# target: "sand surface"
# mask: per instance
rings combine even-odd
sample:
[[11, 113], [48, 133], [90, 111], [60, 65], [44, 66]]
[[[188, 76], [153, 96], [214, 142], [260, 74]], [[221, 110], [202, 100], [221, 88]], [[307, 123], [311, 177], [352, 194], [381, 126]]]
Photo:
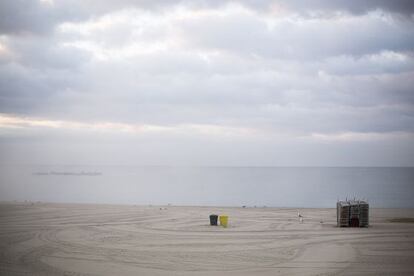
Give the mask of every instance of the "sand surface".
[[[297, 209], [257, 208], [182, 207], [166, 206], [131, 206], [31, 203], [0, 203], [0, 275], [414, 275], [414, 223], [393, 223], [388, 220], [397, 217], [414, 218], [414, 209], [371, 209], [370, 228], [336, 228], [336, 209], [299, 209], [304, 218], [303, 224], [298, 221]], [[208, 216], [212, 213], [229, 215], [230, 224], [228, 228], [210, 226]]]

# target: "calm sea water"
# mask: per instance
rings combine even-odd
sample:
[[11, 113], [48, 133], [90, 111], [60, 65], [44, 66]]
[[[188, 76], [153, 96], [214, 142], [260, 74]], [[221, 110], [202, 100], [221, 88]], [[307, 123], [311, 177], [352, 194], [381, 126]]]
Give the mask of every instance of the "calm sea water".
[[337, 199], [353, 198], [366, 199], [374, 207], [407, 207], [414, 208], [414, 168], [385, 167], [353, 168], [319, 167], [315, 168], [255, 167], [144, 167], [110, 166], [0, 166], [0, 200], [67, 202], [141, 204], [204, 205], [239, 206], [313, 207], [334, 207]]

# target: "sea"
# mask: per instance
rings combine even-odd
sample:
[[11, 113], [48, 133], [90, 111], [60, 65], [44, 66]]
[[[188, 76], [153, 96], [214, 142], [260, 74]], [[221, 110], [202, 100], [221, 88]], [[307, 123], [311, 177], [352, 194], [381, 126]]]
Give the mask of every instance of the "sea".
[[47, 165], [2, 165], [0, 169], [0, 201], [55, 202], [154, 205], [236, 206], [257, 207], [287, 207], [304, 208], [335, 207], [338, 200], [354, 199], [367, 200], [372, 207], [385, 208], [414, 208], [414, 167], [213, 167], [171, 166], [95, 166], [61, 165], [57, 166]]

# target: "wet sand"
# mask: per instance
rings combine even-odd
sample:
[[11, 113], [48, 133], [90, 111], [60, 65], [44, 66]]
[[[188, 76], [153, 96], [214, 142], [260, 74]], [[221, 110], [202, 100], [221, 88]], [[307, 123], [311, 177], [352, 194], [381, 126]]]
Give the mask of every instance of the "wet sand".
[[[391, 220], [397, 218], [414, 218], [414, 209], [370, 209], [370, 228], [336, 228], [336, 209], [299, 209], [304, 218], [303, 224], [298, 220], [297, 209], [261, 208], [177, 207], [173, 206], [117, 206], [113, 205], [30, 203], [1, 203], [0, 208], [0, 275], [363, 275], [414, 275], [414, 223], [409, 219]], [[229, 228], [210, 226], [208, 216], [213, 213], [229, 215]]]

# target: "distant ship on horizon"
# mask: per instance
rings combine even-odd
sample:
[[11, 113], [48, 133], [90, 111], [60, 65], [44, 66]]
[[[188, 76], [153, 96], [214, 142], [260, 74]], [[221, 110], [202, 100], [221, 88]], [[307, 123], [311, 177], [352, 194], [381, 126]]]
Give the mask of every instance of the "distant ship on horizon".
[[84, 171], [78, 172], [60, 171], [51, 171], [49, 172], [34, 172], [33, 175], [42, 176], [56, 175], [71, 176], [100, 176], [103, 174], [100, 172], [92, 172]]

